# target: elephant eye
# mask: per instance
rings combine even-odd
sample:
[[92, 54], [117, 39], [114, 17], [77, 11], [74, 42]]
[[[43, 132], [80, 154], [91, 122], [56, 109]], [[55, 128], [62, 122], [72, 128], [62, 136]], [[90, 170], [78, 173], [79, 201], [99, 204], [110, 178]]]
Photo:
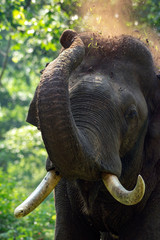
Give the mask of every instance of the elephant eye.
[[135, 105], [131, 105], [127, 110], [125, 113], [125, 118], [127, 121], [137, 118], [138, 116], [137, 110]]

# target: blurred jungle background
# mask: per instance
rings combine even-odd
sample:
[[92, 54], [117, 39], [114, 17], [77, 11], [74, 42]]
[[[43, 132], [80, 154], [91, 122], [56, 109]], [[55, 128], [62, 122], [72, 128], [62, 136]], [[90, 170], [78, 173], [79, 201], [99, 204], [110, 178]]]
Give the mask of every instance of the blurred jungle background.
[[[80, 31], [96, 31], [100, 34], [111, 36], [118, 34], [131, 34], [143, 40], [146, 44], [152, 48], [156, 60], [159, 60], [160, 24], [160, 0], [69, 0], [0, 0], [0, 239], [24, 239], [28, 240], [37, 239], [41, 240], [53, 239], [56, 218], [54, 206], [54, 199], [52, 193], [34, 212], [22, 219], [15, 219], [13, 214], [15, 207], [19, 205], [34, 189], [46, 173], [45, 168], [46, 153], [41, 138], [40, 132], [34, 127], [25, 122], [26, 117], [29, 105], [40, 78], [40, 72], [48, 62], [52, 61], [58, 54], [61, 47], [59, 41], [60, 36], [65, 29], [70, 28]], [[157, 71], [159, 71], [159, 65], [157, 65]]]

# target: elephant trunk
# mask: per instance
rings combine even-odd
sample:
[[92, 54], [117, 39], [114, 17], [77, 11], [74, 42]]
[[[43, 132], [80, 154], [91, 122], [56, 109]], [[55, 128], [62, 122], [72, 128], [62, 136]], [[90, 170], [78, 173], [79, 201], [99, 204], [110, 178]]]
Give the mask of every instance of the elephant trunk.
[[38, 123], [41, 130], [43, 140], [50, 159], [62, 176], [72, 178], [81, 176], [83, 178], [87, 180], [88, 178], [93, 179], [94, 171], [93, 161], [85, 155], [90, 154], [91, 150], [89, 144], [83, 135], [76, 126], [73, 116], [72, 117], [70, 102], [69, 98], [68, 83], [71, 72], [81, 63], [85, 54], [85, 48], [82, 41], [75, 31], [67, 30], [61, 35], [61, 44], [63, 45], [64, 49], [57, 59], [49, 64], [43, 72], [37, 92], [37, 107]]

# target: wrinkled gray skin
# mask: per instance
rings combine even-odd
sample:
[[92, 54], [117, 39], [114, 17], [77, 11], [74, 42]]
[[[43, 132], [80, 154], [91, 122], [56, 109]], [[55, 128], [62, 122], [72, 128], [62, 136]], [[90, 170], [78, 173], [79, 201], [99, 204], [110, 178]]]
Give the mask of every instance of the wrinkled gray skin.
[[[47, 170], [54, 169], [59, 172], [62, 178], [55, 191], [57, 220], [56, 225], [55, 240], [97, 240], [101, 239], [146, 240], [155, 240], [160, 239], [160, 183], [160, 165], [158, 161], [160, 157], [160, 100], [160, 81], [156, 75], [151, 55], [145, 45], [138, 40], [128, 36], [123, 36], [111, 39], [103, 39], [95, 34], [85, 33], [78, 35], [74, 31], [66, 30], [61, 37], [62, 50], [58, 58], [47, 66], [42, 73], [41, 81], [37, 89], [29, 110], [27, 121], [36, 126], [41, 130], [43, 140], [49, 157], [47, 161]], [[109, 194], [102, 181], [101, 176], [103, 172], [115, 174], [125, 188], [131, 190], [135, 185], [138, 174], [142, 175], [146, 185], [146, 192], [141, 202], [134, 206], [125, 206], [118, 202]]]

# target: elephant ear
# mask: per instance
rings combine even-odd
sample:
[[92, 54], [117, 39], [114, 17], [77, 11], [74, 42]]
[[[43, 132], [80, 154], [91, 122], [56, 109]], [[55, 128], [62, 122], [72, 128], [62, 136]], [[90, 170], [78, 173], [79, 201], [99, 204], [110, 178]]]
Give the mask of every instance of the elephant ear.
[[152, 98], [152, 107], [149, 125], [149, 134], [151, 137], [151, 138], [155, 139], [160, 138], [160, 75], [157, 75], [157, 83], [155, 87], [154, 91], [151, 98]]
[[150, 168], [149, 172], [153, 170], [158, 163], [160, 158], [160, 76], [157, 76], [156, 82], [156, 86], [155, 86], [153, 91], [151, 95], [150, 93], [150, 103], [152, 104], [149, 104], [149, 121], [148, 132], [146, 137], [145, 146], [145, 153], [148, 163], [149, 168]]
[[[26, 120], [27, 122], [35, 126], [39, 129], [41, 128], [38, 126], [38, 122], [37, 109], [36, 105], [37, 97], [38, 86], [37, 86], [33, 99], [30, 104], [29, 111], [28, 109], [28, 114]], [[40, 74], [42, 74], [45, 69], [48, 65], [50, 63], [46, 63], [45, 68], [40, 71]]]
[[27, 122], [37, 127], [38, 129], [38, 125], [37, 110], [36, 105], [37, 95], [37, 91], [38, 87], [37, 86], [32, 102], [31, 100], [30, 106], [28, 112], [28, 114], [26, 120]]
[[[38, 125], [37, 110], [36, 106], [37, 96], [38, 86], [37, 88], [34, 95], [33, 99], [30, 104], [29, 111], [28, 109], [28, 114], [26, 120], [29, 123], [35, 126], [39, 129]], [[55, 168], [52, 161], [48, 158], [50, 157], [47, 157], [46, 164], [46, 170], [49, 171], [53, 169], [55, 169]]]
[[160, 103], [159, 103], [156, 108], [151, 118], [149, 126], [149, 132], [151, 137], [155, 139], [160, 138]]

